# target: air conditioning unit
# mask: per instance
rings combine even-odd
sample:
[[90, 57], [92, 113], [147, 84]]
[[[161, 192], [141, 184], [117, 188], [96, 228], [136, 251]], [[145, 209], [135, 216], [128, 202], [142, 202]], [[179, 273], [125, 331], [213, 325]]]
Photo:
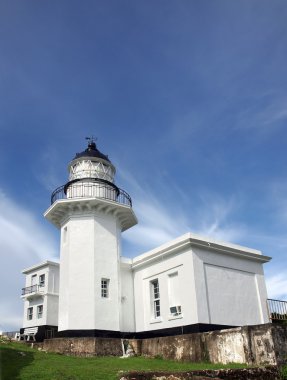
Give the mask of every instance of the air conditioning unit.
[[181, 306], [171, 306], [170, 309], [170, 313], [172, 316], [176, 316], [181, 315]]

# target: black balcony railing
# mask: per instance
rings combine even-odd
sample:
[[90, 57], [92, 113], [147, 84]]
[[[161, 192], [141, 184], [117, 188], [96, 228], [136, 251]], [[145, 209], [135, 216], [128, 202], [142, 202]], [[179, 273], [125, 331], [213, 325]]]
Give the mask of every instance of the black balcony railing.
[[100, 179], [87, 178], [79, 180], [75, 180], [68, 183], [59, 187], [52, 193], [51, 198], [51, 205], [58, 200], [62, 199], [87, 198], [100, 198], [108, 200], [132, 207], [132, 202], [131, 198], [128, 193], [121, 189], [116, 186], [113, 183]]
[[287, 321], [287, 301], [276, 300], [272, 299], [267, 299], [267, 305], [269, 313], [269, 317], [272, 322], [285, 321]]
[[32, 294], [33, 293], [37, 293], [39, 289], [42, 286], [35, 284], [37, 285], [33, 285], [28, 287], [22, 288], [22, 295]]

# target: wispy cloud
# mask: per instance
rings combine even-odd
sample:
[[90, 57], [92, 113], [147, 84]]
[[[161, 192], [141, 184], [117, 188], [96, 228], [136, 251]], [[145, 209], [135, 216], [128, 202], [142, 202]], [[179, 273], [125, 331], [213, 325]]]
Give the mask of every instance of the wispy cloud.
[[247, 106], [238, 113], [237, 121], [235, 125], [236, 129], [250, 130], [250, 129], [264, 133], [272, 131], [282, 126], [282, 122], [287, 120], [287, 99], [285, 96], [281, 96], [272, 92], [269, 92], [264, 94], [257, 94], [252, 97], [249, 102], [250, 105]]
[[274, 219], [277, 219], [280, 223], [284, 223], [284, 224], [287, 228], [287, 201], [286, 197], [287, 189], [287, 182], [285, 178], [283, 180], [281, 179], [272, 182], [267, 188], [269, 196], [269, 202], [271, 202], [273, 207], [273, 215]]
[[286, 300], [287, 302], [287, 280], [286, 273], [285, 271], [281, 273], [280, 272], [277, 274], [266, 278], [266, 282], [268, 293], [268, 297], [271, 298], [275, 299]]
[[24, 207], [18, 204], [6, 195], [0, 189], [0, 207], [1, 211], [0, 220], [0, 241], [1, 263], [1, 276], [2, 284], [5, 284], [5, 289], [2, 285], [1, 292], [0, 315], [0, 325], [3, 330], [17, 329], [20, 327], [19, 322], [23, 313], [23, 306], [20, 297], [20, 291], [24, 283], [24, 279], [21, 274], [21, 270], [26, 267], [53, 257], [57, 257], [57, 246], [52, 236], [40, 225], [35, 216]]
[[233, 242], [239, 242], [246, 234], [246, 228], [239, 223], [234, 221], [234, 215], [239, 206], [239, 200], [234, 198], [235, 196], [224, 198], [219, 195], [209, 191], [202, 191], [200, 196], [201, 202], [197, 211], [197, 226], [194, 230], [200, 234], [221, 240]]
[[[164, 185], [153, 183], [154, 187], [151, 189], [146, 183], [143, 187], [137, 182], [136, 178], [132, 176], [127, 172], [120, 171], [119, 175], [124, 179], [133, 195], [134, 201], [134, 210], [139, 220], [139, 224], [131, 230], [128, 231], [123, 235], [124, 239], [133, 245], [136, 252], [131, 252], [130, 255], [135, 255], [139, 249], [146, 250], [168, 241], [190, 231], [198, 234], [215, 238], [221, 240], [237, 242], [244, 234], [244, 228], [238, 224], [233, 223], [229, 220], [235, 207], [235, 202], [231, 199], [226, 200], [216, 195], [209, 192], [202, 193], [200, 204], [196, 205], [189, 203], [189, 198], [185, 196], [181, 189], [169, 182], [169, 191], [164, 193]], [[172, 193], [172, 199], [167, 199]], [[177, 202], [173, 201], [175, 196]]]
[[59, 156], [59, 152], [53, 147], [49, 146], [50, 147], [46, 147], [40, 159], [39, 165], [41, 165], [40, 169], [37, 167], [35, 171], [35, 176], [44, 188], [49, 191], [53, 191], [57, 187], [61, 185], [63, 181], [59, 173], [59, 163], [61, 163], [61, 160]]

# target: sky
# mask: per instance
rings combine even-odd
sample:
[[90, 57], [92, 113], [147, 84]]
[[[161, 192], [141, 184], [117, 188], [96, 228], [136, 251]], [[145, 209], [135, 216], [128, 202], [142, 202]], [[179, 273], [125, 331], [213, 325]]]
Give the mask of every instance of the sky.
[[239, 244], [260, 250], [273, 260], [265, 266], [268, 297], [287, 300], [287, 173], [286, 169], [287, 113], [287, 0], [143, 0], [76, 0], [1, 0], [0, 5], [0, 253], [1, 257], [0, 296], [0, 331], [18, 330], [22, 326], [23, 302], [20, 297], [24, 281], [22, 269], [45, 260], [59, 258], [59, 231], [43, 218], [43, 214], [50, 204], [50, 196], [53, 190], [68, 181], [67, 165], [77, 153], [86, 149], [86, 136], [97, 136], [97, 148], [109, 157], [117, 169], [116, 183], [131, 195], [139, 224], [123, 234], [123, 254], [130, 258], [190, 231], [215, 239]]

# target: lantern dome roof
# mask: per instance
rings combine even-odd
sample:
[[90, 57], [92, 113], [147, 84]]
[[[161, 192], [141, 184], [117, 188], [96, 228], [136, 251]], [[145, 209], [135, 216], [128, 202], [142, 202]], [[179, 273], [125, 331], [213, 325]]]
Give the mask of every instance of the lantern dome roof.
[[94, 141], [92, 140], [94, 139], [89, 139], [88, 147], [82, 152], [78, 153], [77, 152], [73, 160], [78, 159], [83, 157], [98, 158], [111, 162], [108, 157], [109, 156], [102, 153], [98, 150]]

